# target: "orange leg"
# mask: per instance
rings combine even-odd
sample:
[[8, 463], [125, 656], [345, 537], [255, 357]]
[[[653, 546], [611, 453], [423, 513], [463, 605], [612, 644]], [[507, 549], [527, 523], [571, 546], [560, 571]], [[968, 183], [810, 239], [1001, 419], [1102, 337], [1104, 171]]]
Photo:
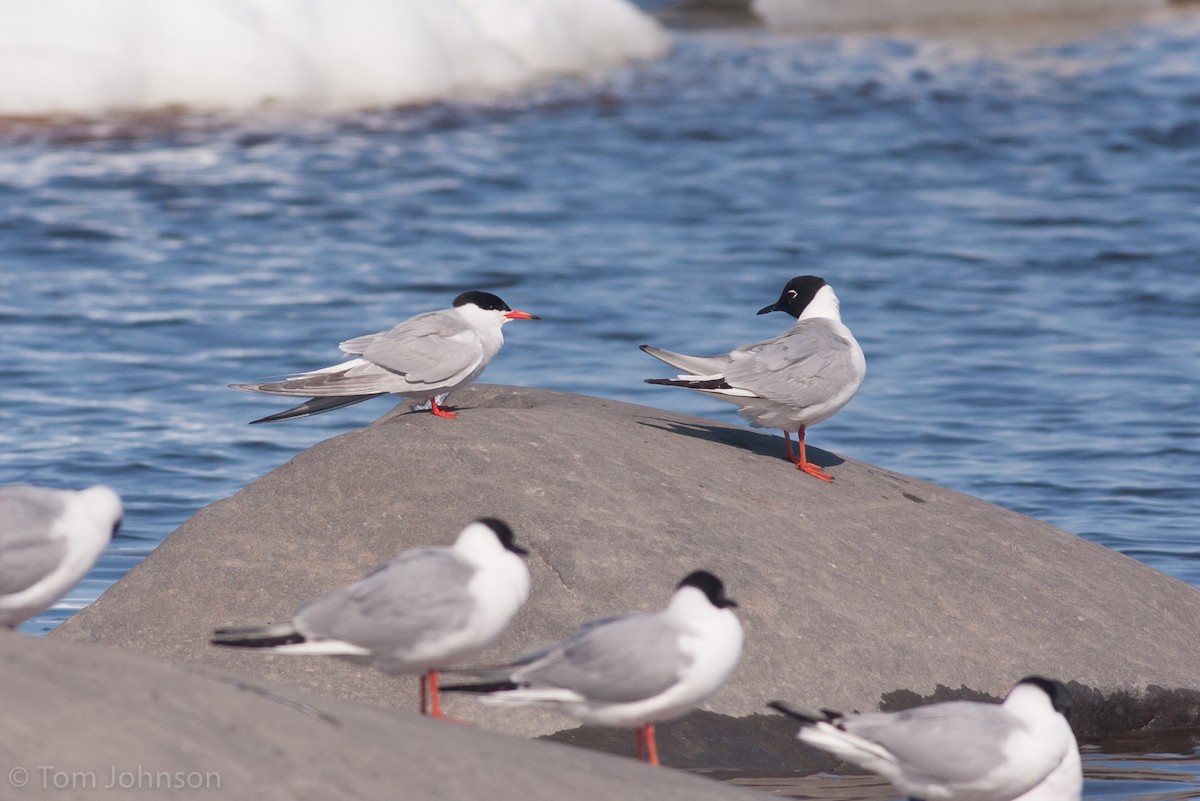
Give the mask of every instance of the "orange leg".
[[438, 673], [432, 670], [421, 676], [420, 683], [421, 714], [437, 718], [445, 718], [440, 705], [440, 696], [438, 690]]
[[823, 481], [832, 482], [833, 477], [814, 464], [806, 460], [805, 427], [801, 426], [798, 431], [798, 437], [799, 459], [795, 456], [791, 444], [789, 431], [784, 430], [787, 457], [798, 469]]
[[431, 398], [431, 411], [433, 415], [449, 419], [456, 419], [456, 413], [441, 407], [438, 404], [436, 398]]
[[645, 732], [643, 727], [637, 727], [635, 730], [635, 747], [636, 759], [639, 761], [645, 761]]
[[646, 760], [649, 764], [657, 766], [660, 765], [657, 750], [655, 736], [655, 728], [653, 724], [647, 724], [642, 728], [644, 733], [646, 756]]

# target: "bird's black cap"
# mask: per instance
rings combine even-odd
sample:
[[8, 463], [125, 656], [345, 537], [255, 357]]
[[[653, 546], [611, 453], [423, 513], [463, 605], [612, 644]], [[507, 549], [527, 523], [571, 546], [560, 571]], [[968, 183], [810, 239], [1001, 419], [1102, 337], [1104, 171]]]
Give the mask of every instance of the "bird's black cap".
[[454, 308], [469, 304], [473, 304], [484, 310], [503, 311], [513, 311], [501, 298], [494, 294], [481, 291], [468, 291], [462, 293], [455, 298], [452, 304]]
[[689, 586], [694, 587], [704, 592], [711, 604], [718, 608], [737, 607], [737, 603], [725, 595], [723, 583], [714, 575], [706, 571], [694, 571], [686, 577], [677, 585], [676, 590]]
[[507, 523], [495, 518], [480, 518], [477, 522], [491, 528], [504, 548], [512, 552], [521, 556], [527, 555], [528, 551], [515, 543], [515, 535]]
[[1018, 684], [1030, 684], [1038, 687], [1044, 691], [1049, 697], [1053, 708], [1069, 719], [1071, 704], [1071, 695], [1066, 685], [1059, 681], [1034, 675], [1022, 679]]
[[797, 319], [820, 289], [828, 284], [824, 279], [816, 276], [799, 276], [790, 280], [785, 286], [779, 298], [775, 303], [762, 308], [756, 313], [763, 314], [775, 311], [782, 311]]

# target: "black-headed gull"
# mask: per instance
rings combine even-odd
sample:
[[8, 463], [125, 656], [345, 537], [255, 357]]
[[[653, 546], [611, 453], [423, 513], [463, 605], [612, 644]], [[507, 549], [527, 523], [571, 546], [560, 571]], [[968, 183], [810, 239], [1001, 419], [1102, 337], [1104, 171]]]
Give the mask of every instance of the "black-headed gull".
[[480, 519], [465, 527], [453, 546], [410, 549], [375, 568], [361, 580], [320, 597], [302, 606], [289, 623], [265, 626], [226, 628], [215, 631], [212, 643], [223, 646], [268, 648], [280, 654], [336, 656], [371, 665], [388, 674], [421, 674], [421, 712], [442, 718], [437, 682], [437, 669], [469, 657], [494, 642], [529, 596], [530, 582], [528, 570], [520, 557], [528, 553], [516, 544], [511, 527], [496, 519]]
[[[689, 388], [739, 405], [741, 415], [756, 427], [783, 429], [787, 456], [800, 470], [828, 482], [833, 477], [806, 459], [805, 428], [826, 420], [847, 404], [862, 384], [866, 370], [865, 356], [852, 333], [841, 321], [839, 301], [832, 288], [819, 276], [800, 276], [789, 280], [776, 302], [758, 311], [758, 315], [780, 310], [798, 319], [783, 335], [758, 343], [744, 346], [724, 355], [697, 356], [675, 353], [643, 344], [641, 350], [686, 373], [674, 379], [647, 379], [647, 383]], [[799, 456], [793, 453], [789, 432], [797, 431]]]
[[825, 710], [817, 712], [796, 709], [777, 701], [769, 705], [800, 722], [799, 739], [887, 778], [899, 793], [929, 801], [1079, 801], [1082, 789], [1081, 757], [1068, 718], [1070, 703], [1069, 692], [1063, 683], [1032, 675], [1015, 684], [1001, 704], [960, 701], [938, 703], [897, 712], [842, 715]]
[[78, 491], [19, 484], [0, 487], [0, 626], [13, 628], [25, 620], [45, 610], [81, 580], [113, 538], [121, 522], [123, 509], [119, 496], [111, 488], [101, 485]]
[[456, 670], [490, 680], [486, 683], [445, 686], [443, 690], [480, 693], [482, 702], [502, 706], [537, 706], [557, 709], [586, 724], [616, 727], [635, 727], [638, 757], [659, 764], [653, 724], [678, 718], [700, 705], [726, 682], [740, 659], [743, 631], [732, 609], [737, 604], [725, 596], [723, 582], [707, 571], [696, 571], [681, 580], [664, 611], [603, 618], [584, 624], [564, 641], [500, 667]]

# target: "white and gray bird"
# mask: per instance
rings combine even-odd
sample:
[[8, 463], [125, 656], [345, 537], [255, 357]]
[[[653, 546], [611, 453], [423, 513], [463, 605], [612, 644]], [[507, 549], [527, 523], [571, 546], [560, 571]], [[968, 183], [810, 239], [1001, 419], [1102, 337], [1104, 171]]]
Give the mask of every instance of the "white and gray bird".
[[1078, 746], [1068, 720], [1070, 704], [1069, 690], [1060, 682], [1030, 675], [1016, 684], [1001, 704], [960, 701], [937, 703], [898, 712], [843, 715], [825, 710], [818, 712], [796, 709], [777, 701], [769, 705], [801, 723], [797, 738], [888, 779], [899, 793], [927, 801], [1079, 801], [1082, 789], [1082, 771]]
[[502, 325], [513, 319], [535, 320], [540, 318], [525, 311], [513, 310], [495, 294], [471, 290], [456, 297], [451, 308], [419, 314], [384, 332], [361, 336], [339, 343], [341, 351], [355, 357], [325, 368], [291, 376], [281, 381], [229, 385], [236, 389], [265, 394], [311, 398], [296, 407], [251, 422], [263, 423], [310, 416], [387, 394], [401, 395], [416, 407], [429, 401], [433, 415], [454, 419], [454, 412], [442, 407], [447, 394], [475, 382], [503, 345]]
[[[756, 427], [783, 429], [787, 457], [800, 470], [828, 482], [833, 477], [806, 459], [805, 428], [826, 420], [847, 404], [863, 383], [866, 370], [865, 356], [850, 330], [841, 322], [839, 301], [832, 288], [819, 276], [800, 276], [789, 280], [776, 302], [758, 311], [758, 315], [780, 310], [798, 319], [783, 335], [755, 344], [745, 345], [724, 355], [700, 356], [680, 354], [644, 344], [641, 350], [686, 373], [674, 379], [647, 379], [647, 383], [688, 388], [739, 405], [741, 415]], [[797, 431], [799, 456], [793, 454], [789, 432]]]
[[452, 546], [411, 549], [376, 567], [361, 580], [320, 597], [302, 606], [289, 623], [263, 626], [226, 628], [215, 631], [212, 642], [222, 646], [268, 648], [279, 654], [335, 656], [370, 665], [388, 674], [421, 674], [421, 712], [442, 718], [437, 682], [438, 669], [467, 658], [494, 642], [529, 596], [530, 576], [521, 557], [528, 552], [516, 544], [511, 528], [500, 520], [484, 518], [467, 525]]
[[742, 627], [731, 609], [737, 604], [726, 596], [722, 582], [708, 571], [695, 571], [680, 582], [664, 611], [603, 618], [584, 624], [562, 642], [499, 667], [455, 670], [492, 681], [443, 687], [446, 692], [480, 693], [483, 703], [502, 706], [534, 706], [558, 709], [583, 723], [613, 727], [635, 727], [638, 758], [659, 764], [653, 724], [678, 718], [700, 705], [726, 682], [740, 659], [743, 637]]
[[123, 509], [119, 496], [111, 488], [101, 485], [78, 491], [19, 484], [0, 487], [0, 626], [11, 628], [47, 609], [81, 580], [114, 537], [122, 519]]

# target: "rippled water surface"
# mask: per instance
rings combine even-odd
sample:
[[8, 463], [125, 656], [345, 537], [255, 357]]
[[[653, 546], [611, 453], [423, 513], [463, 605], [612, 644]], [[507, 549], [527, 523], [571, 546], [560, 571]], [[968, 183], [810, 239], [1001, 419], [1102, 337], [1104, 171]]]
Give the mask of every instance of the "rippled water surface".
[[582, 392], [736, 421], [732, 406], [641, 382], [664, 371], [637, 343], [709, 353], [776, 334], [787, 320], [753, 314], [793, 275], [813, 272], [830, 280], [868, 357], [869, 377], [853, 403], [809, 435], [814, 445], [977, 495], [1108, 545], [1193, 584], [1200, 584], [1200, 390], [1200, 24], [1194, 14], [1178, 13], [1103, 30], [1063, 43], [910, 36], [789, 37], [751, 28], [677, 29], [673, 52], [662, 61], [483, 105], [441, 105], [335, 116], [166, 116], [0, 125], [0, 479], [73, 487], [109, 482], [126, 498], [126, 524], [114, 546], [77, 592], [25, 628], [41, 632], [95, 597], [197, 509], [236, 490], [315, 442], [365, 424], [391, 408], [383, 399], [289, 425], [248, 427], [246, 423], [286, 404], [232, 391], [225, 384], [322, 366], [337, 359], [336, 342], [448, 303], [462, 288], [490, 289], [545, 321], [515, 324], [484, 380]]

